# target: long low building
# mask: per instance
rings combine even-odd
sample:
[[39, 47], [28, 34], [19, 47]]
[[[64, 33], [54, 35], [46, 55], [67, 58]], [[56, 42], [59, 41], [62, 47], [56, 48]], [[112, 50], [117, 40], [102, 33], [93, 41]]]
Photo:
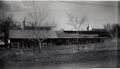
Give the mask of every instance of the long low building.
[[58, 45], [62, 45], [77, 44], [82, 44], [91, 43], [104, 42], [105, 40], [106, 39], [110, 37], [108, 33], [105, 32], [107, 31], [79, 31], [79, 34], [76, 34], [76, 31], [61, 31], [45, 30], [9, 30], [9, 34], [10, 46], [14, 48], [27, 47], [33, 47], [37, 45], [38, 45], [38, 40], [42, 41], [42, 45], [47, 46], [45, 45], [49, 46]]

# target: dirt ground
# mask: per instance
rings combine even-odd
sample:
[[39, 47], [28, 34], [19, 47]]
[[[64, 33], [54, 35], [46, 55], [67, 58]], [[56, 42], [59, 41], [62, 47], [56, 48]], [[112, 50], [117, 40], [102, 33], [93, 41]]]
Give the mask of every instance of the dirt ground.
[[[38, 49], [14, 49], [2, 51], [0, 53], [0, 69], [72, 69], [89, 68], [113, 68], [117, 67], [117, 49], [115, 45], [117, 45], [114, 43], [110, 43], [112, 44], [93, 44], [95, 45], [92, 44], [86, 45], [86, 48], [82, 49], [78, 52], [76, 51], [77, 47], [78, 46], [60, 46], [46, 47], [48, 48], [44, 47], [43, 46], [42, 53], [38, 53]], [[98, 46], [95, 48], [94, 46]], [[81, 48], [83, 48], [82, 46]], [[89, 47], [90, 46], [92, 47]]]

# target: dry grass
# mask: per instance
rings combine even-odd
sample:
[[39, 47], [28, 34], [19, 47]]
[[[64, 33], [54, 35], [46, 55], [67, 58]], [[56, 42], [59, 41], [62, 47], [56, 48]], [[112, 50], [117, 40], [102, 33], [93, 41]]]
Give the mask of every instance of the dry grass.
[[117, 50], [116, 41], [110, 41], [112, 42], [98, 43], [92, 44], [88, 44], [80, 45], [80, 52], [76, 51], [77, 47], [76, 45], [63, 46], [59, 46], [47, 47], [48, 48], [44, 47], [42, 49], [42, 53], [40, 53], [39, 54], [38, 49], [12, 49], [8, 51], [6, 51], [8, 55], [5, 56], [1, 59], [4, 59], [5, 64], [7, 67], [11, 66], [15, 67], [14, 66], [20, 67], [29, 66], [38, 65], [36, 64], [41, 65], [47, 65], [60, 64], [77, 63], [81, 63], [85, 62], [89, 64], [87, 65], [91, 64], [91, 62], [95, 63], [97, 62], [101, 62], [112, 61], [115, 65], [114, 61], [115, 62], [117, 58], [117, 53], [116, 48]]

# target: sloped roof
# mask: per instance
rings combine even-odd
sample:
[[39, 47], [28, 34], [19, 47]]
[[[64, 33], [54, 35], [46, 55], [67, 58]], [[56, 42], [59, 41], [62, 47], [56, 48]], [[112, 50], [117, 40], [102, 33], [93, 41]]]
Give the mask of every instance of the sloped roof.
[[57, 38], [57, 36], [55, 32], [51, 30], [48, 31], [44, 30], [9, 30], [9, 38], [24, 38], [22, 39], [26, 38], [28, 39], [41, 38], [45, 38], [43, 37], [48, 38]]
[[33, 30], [34, 28], [40, 30], [50, 30], [51, 28], [50, 27], [42, 26], [43, 27], [36, 26], [38, 27], [30, 26], [25, 26], [24, 29], [27, 30]]
[[[79, 34], [91, 36], [94, 35], [98, 35], [98, 37], [110, 37], [110, 35], [106, 30], [102, 29], [93, 29], [95, 30], [85, 31], [78, 31]], [[75, 31], [62, 31], [65, 33], [71, 34], [75, 34], [77, 32]]]
[[82, 33], [78, 35], [79, 34], [71, 33], [67, 33], [63, 31], [58, 31], [48, 30], [50, 31], [44, 30], [9, 30], [9, 38], [13, 38], [24, 39], [31, 39], [42, 38], [46, 37], [44, 38], [99, 38], [100, 37], [100, 38], [104, 36], [100, 36], [98, 35], [100, 34], [92, 33], [88, 33], [90, 34], [86, 33]]
[[57, 38], [91, 38], [99, 36], [97, 35], [99, 34], [79, 34], [79, 35], [74, 33], [74, 34], [67, 33], [59, 31], [57, 31], [56, 34], [57, 34]]
[[92, 31], [96, 31], [100, 32], [103, 31], [103, 32], [108, 30], [105, 29], [101, 29], [93, 28]]

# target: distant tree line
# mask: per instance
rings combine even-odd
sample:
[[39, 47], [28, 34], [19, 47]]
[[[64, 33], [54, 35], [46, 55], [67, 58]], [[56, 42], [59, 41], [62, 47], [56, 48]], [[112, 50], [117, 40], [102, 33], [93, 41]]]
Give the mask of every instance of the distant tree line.
[[21, 29], [20, 25], [15, 24], [17, 23], [17, 20], [16, 22], [14, 18], [13, 20], [13, 17], [12, 12], [8, 11], [10, 10], [10, 8], [7, 4], [2, 1], [0, 1], [0, 31], [6, 33], [7, 33], [9, 29]]
[[20, 25], [17, 25], [15, 19], [14, 21], [13, 16], [10, 10], [10, 6], [4, 2], [2, 1], [0, 1], [0, 34], [5, 34], [1, 37], [5, 38], [2, 40], [6, 43], [4, 44], [7, 44], [7, 41], [9, 33], [9, 29], [21, 29]]
[[104, 24], [104, 29], [106, 29], [109, 34], [110, 34], [111, 38], [118, 37], [120, 38], [120, 24], [106, 24], [105, 26]]

